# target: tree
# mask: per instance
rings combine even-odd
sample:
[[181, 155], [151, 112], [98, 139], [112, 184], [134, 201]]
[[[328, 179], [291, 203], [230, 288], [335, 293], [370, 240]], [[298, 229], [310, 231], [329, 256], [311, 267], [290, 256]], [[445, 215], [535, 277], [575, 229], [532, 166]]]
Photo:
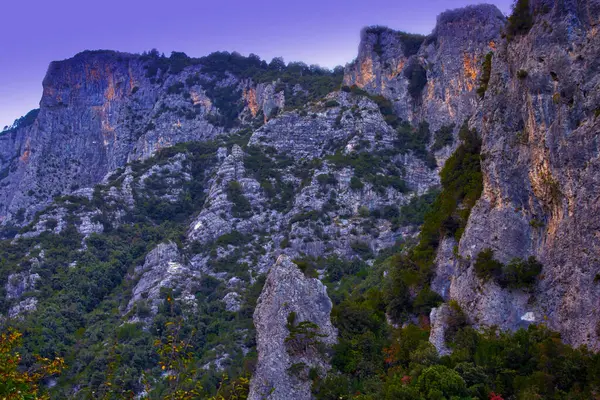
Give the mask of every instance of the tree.
[[49, 399], [48, 394], [40, 394], [38, 384], [43, 378], [58, 374], [64, 369], [64, 360], [60, 357], [53, 360], [36, 356], [37, 361], [33, 368], [24, 371], [19, 368], [21, 357], [16, 349], [21, 346], [22, 340], [22, 334], [14, 330], [10, 329], [0, 335], [0, 398], [4, 400], [28, 400]]
[[427, 398], [450, 398], [454, 396], [462, 396], [466, 394], [466, 384], [462, 377], [455, 371], [441, 365], [437, 365], [426, 368], [418, 379], [418, 386], [421, 392], [427, 396]]
[[281, 57], [274, 57], [269, 64], [269, 69], [277, 71], [283, 71], [286, 67], [286, 65], [283, 58]]
[[[194, 355], [191, 350], [192, 348], [191, 342], [194, 337], [195, 331], [186, 338], [182, 338], [183, 318], [177, 318], [176, 322], [172, 321], [167, 322], [165, 326], [165, 337], [162, 339], [157, 339], [154, 344], [160, 357], [159, 365], [164, 372], [167, 383], [167, 387], [165, 391], [157, 394], [164, 400], [188, 400], [199, 398], [202, 388], [199, 379], [199, 372], [194, 363]], [[145, 382], [146, 390], [150, 394], [150, 398], [155, 398], [155, 393], [160, 392], [162, 388], [158, 387], [152, 390], [148, 381]], [[167, 296], [167, 301], [173, 308], [173, 301], [171, 296]]]

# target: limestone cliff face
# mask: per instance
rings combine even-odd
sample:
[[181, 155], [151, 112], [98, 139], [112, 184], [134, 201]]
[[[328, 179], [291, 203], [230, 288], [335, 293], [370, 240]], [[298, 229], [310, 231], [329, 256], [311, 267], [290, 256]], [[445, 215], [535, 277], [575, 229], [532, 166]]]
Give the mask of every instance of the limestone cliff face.
[[[399, 116], [408, 121], [427, 120], [435, 131], [445, 125], [460, 123], [473, 114], [477, 103], [476, 90], [479, 84], [481, 65], [486, 54], [496, 48], [506, 19], [494, 5], [478, 5], [442, 13], [432, 34], [419, 40], [416, 36], [381, 28], [368, 28], [363, 31], [357, 59], [346, 67], [344, 83], [349, 86], [355, 85], [373, 94], [381, 94], [392, 101]], [[427, 78], [418, 77], [420, 68]]]
[[505, 17], [494, 5], [479, 5], [444, 12], [438, 18], [436, 27], [433, 32], [426, 40], [419, 53], [427, 72], [427, 84], [423, 90], [422, 105], [416, 113], [419, 117], [430, 122], [433, 129], [438, 129], [442, 126], [454, 124], [458, 126], [475, 112], [477, 104], [477, 91], [482, 70], [481, 66], [487, 53], [495, 50], [500, 40], [501, 32], [505, 24]]
[[[282, 255], [270, 270], [254, 314], [254, 321], [257, 331], [257, 348], [259, 357], [255, 373], [251, 381], [249, 399], [254, 400], [270, 399], [275, 400], [302, 399], [312, 399], [311, 382], [308, 378], [308, 369], [315, 368], [323, 377], [330, 368], [327, 358], [324, 353], [325, 349], [337, 341], [337, 331], [330, 321], [332, 303], [327, 294], [326, 287], [317, 279], [305, 277], [298, 267], [286, 256]], [[291, 313], [295, 313], [295, 324], [310, 322], [317, 327], [319, 345], [309, 344], [299, 351], [293, 347], [289, 326]]]
[[[599, 31], [600, 3], [596, 1], [539, 2], [531, 4], [535, 13], [535, 24], [529, 33], [497, 44], [493, 59], [490, 84], [480, 108], [471, 122], [483, 135], [483, 151], [484, 193], [472, 213], [458, 249], [460, 260], [453, 257], [447, 246], [438, 256], [438, 276], [451, 276], [451, 284], [445, 285], [441, 279], [437, 289], [458, 300], [473, 322], [486, 325], [496, 324], [505, 329], [512, 329], [531, 322], [544, 323], [563, 334], [564, 340], [575, 345], [585, 344], [600, 350], [599, 324], [600, 288], [597, 277], [600, 272], [600, 236], [598, 191], [600, 168], [597, 138], [599, 130], [600, 80], [599, 70], [600, 38]], [[485, 248], [492, 248], [498, 261], [506, 262], [515, 257], [535, 256], [544, 266], [539, 282], [531, 292], [505, 290], [493, 283], [484, 284], [474, 274], [472, 260]]]

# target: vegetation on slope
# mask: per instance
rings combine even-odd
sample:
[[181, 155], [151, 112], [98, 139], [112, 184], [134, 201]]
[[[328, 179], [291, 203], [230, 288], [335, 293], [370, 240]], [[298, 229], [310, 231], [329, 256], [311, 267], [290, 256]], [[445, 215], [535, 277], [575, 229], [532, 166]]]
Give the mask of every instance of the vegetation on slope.
[[592, 398], [600, 386], [600, 355], [592, 353], [585, 348], [574, 349], [562, 343], [559, 336], [542, 326], [531, 326], [513, 333], [501, 332], [493, 328], [479, 332], [468, 326], [459, 306], [452, 303], [453, 316], [446, 336], [453, 353], [447, 356], [439, 356], [429, 341], [429, 327], [426, 318], [421, 318], [418, 323], [396, 328], [386, 322], [386, 301], [381, 289], [381, 273], [387, 262], [380, 260], [366, 277], [358, 275], [343, 277], [338, 290], [332, 287], [334, 300], [333, 321], [339, 331], [339, 343], [334, 347], [333, 368], [326, 378], [313, 380], [313, 392], [318, 400], [351, 399], [369, 400], [374, 399], [491, 399], [496, 400], [516, 398], [579, 399]]

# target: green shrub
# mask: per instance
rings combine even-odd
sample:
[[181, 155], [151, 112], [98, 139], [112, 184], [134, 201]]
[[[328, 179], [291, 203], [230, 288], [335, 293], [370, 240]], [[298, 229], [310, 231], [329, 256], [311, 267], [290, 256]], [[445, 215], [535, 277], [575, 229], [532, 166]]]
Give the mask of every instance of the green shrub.
[[332, 185], [336, 185], [337, 181], [334, 175], [332, 174], [320, 174], [316, 176], [317, 182], [322, 186]]
[[396, 148], [400, 149], [404, 152], [412, 151], [415, 155], [417, 157], [425, 161], [428, 167], [435, 168], [436, 164], [435, 158], [428, 152], [427, 147], [431, 137], [431, 133], [429, 129], [429, 124], [425, 121], [423, 121], [415, 128], [406, 123], [400, 124], [397, 129], [397, 133]]
[[431, 148], [433, 152], [440, 150], [445, 147], [454, 144], [454, 139], [453, 132], [455, 127], [455, 123], [451, 125], [446, 125], [441, 127], [435, 134], [434, 138], [435, 140]]
[[368, 258], [372, 255], [371, 250], [368, 244], [364, 242], [360, 241], [354, 241], [350, 243], [350, 246], [354, 252], [355, 252], [360, 256], [364, 258]]
[[368, 207], [364, 206], [360, 206], [358, 210], [358, 213], [360, 217], [364, 218], [368, 218], [370, 215], [370, 210]]
[[251, 204], [243, 194], [242, 187], [238, 181], [229, 181], [226, 192], [229, 201], [233, 203], [232, 209], [232, 213], [234, 217], [243, 218], [249, 217], [251, 210]]
[[287, 319], [287, 327], [289, 334], [285, 341], [287, 352], [293, 355], [300, 354], [306, 354], [311, 349], [321, 350], [321, 343], [319, 338], [327, 336], [320, 332], [320, 327], [316, 324], [310, 321], [297, 322], [297, 314], [294, 312], [289, 312]]
[[303, 273], [306, 277], [313, 278], [317, 278], [318, 274], [315, 267], [315, 264], [312, 259], [304, 258], [302, 259], [297, 259], [293, 260], [293, 261]]
[[252, 235], [245, 235], [236, 230], [231, 232], [220, 236], [215, 242], [216, 245], [222, 247], [226, 247], [230, 245], [233, 246], [238, 246], [246, 244], [252, 240]]
[[364, 186], [363, 182], [358, 177], [354, 176], [353, 176], [350, 181], [350, 185], [349, 185], [352, 190], [362, 190]]
[[431, 309], [440, 305], [443, 301], [442, 297], [437, 293], [433, 291], [428, 287], [424, 287], [417, 295], [413, 303], [413, 310], [420, 315], [429, 315]]
[[311, 210], [306, 212], [297, 214], [291, 217], [290, 221], [290, 225], [298, 222], [309, 221], [307, 220], [317, 221], [322, 215], [323, 214], [319, 211], [315, 210]]
[[529, 289], [534, 285], [544, 266], [536, 260], [533, 256], [525, 260], [516, 258], [511, 260], [509, 264], [505, 265], [500, 262], [493, 259], [493, 251], [489, 248], [480, 252], [476, 258], [474, 265], [475, 271], [478, 277], [486, 281], [493, 278], [503, 287], [513, 289]]
[[483, 98], [488, 88], [489, 83], [491, 76], [492, 60], [493, 56], [493, 52], [486, 53], [486, 55], [482, 64], [481, 74], [480, 79], [480, 85], [477, 90], [477, 94], [482, 98]]
[[455, 396], [461, 397], [466, 395], [466, 384], [463, 378], [455, 371], [441, 365], [436, 365], [425, 369], [419, 377], [418, 380], [418, 385], [420, 392], [426, 394], [428, 399], [436, 399], [451, 398]]
[[486, 281], [492, 278], [496, 278], [500, 276], [502, 272], [503, 264], [493, 258], [493, 249], [487, 248], [479, 253], [475, 259], [474, 268], [477, 276], [482, 280]]
[[527, 34], [533, 25], [533, 17], [530, 8], [529, 0], [516, 0], [513, 5], [512, 12], [508, 19], [506, 29], [506, 36], [509, 42], [510, 41], [518, 36]]
[[434, 189], [420, 196], [412, 197], [409, 203], [401, 207], [398, 215], [390, 215], [384, 210], [384, 217], [387, 219], [391, 219], [394, 224], [399, 226], [414, 225], [419, 225], [423, 224], [426, 215], [431, 209], [432, 205], [438, 196], [440, 191]]
[[499, 285], [513, 289], [530, 289], [535, 283], [544, 266], [536, 260], [535, 257], [531, 256], [527, 260], [517, 259], [513, 259], [503, 268], [501, 277], [499, 279]]

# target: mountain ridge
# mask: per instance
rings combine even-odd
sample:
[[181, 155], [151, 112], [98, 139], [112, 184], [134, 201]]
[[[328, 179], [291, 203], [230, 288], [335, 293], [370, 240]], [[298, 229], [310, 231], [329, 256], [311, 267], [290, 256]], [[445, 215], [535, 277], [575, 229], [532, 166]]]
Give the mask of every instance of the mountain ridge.
[[[444, 12], [432, 34], [422, 37], [372, 26], [363, 30], [357, 59], [347, 65], [343, 73], [302, 65], [220, 52], [197, 60], [175, 52], [169, 59], [154, 53], [114, 61], [114, 53], [92, 52], [50, 66], [40, 111], [34, 122], [0, 136], [0, 207], [8, 240], [2, 242], [3, 323], [20, 325], [30, 333], [26, 348], [46, 355], [69, 354], [73, 367], [56, 390], [64, 396], [83, 398], [109, 381], [104, 343], [106, 331], [121, 337], [114, 348], [137, 357], [137, 365], [120, 364], [119, 386], [140, 394], [140, 370], [157, 365], [149, 342], [164, 339], [164, 322], [200, 327], [193, 347], [209, 397], [220, 372], [248, 373], [243, 360], [257, 363], [250, 387], [274, 398], [309, 398], [324, 385], [344, 378], [371, 390], [357, 371], [384, 370], [369, 364], [379, 343], [387, 343], [384, 375], [397, 371], [406, 378], [385, 390], [414, 398], [427, 374], [442, 374], [438, 356], [444, 356], [466, 388], [444, 389], [442, 393], [483, 399], [500, 390], [508, 397], [520, 393], [518, 386], [486, 382], [474, 387], [464, 367], [482, 361], [470, 353], [473, 346], [510, 337], [489, 329], [518, 333], [514, 340], [556, 340], [540, 324], [558, 332], [565, 343], [597, 351], [600, 344], [598, 305], [597, 173], [599, 4], [596, 0], [551, 2], [539, 0], [506, 18], [493, 6], [484, 5]], [[422, 361], [416, 372], [406, 359], [394, 361], [403, 345], [393, 334], [415, 344], [409, 356]], [[336, 340], [318, 340], [322, 327], [338, 331]], [[279, 353], [276, 373], [266, 360]], [[79, 355], [72, 342], [93, 349]], [[153, 370], [153, 382], [160, 388], [160, 371]], [[57, 304], [73, 304], [68, 312], [58, 311]], [[278, 286], [274, 276], [284, 275], [285, 285]], [[265, 327], [276, 326], [276, 337]]]

